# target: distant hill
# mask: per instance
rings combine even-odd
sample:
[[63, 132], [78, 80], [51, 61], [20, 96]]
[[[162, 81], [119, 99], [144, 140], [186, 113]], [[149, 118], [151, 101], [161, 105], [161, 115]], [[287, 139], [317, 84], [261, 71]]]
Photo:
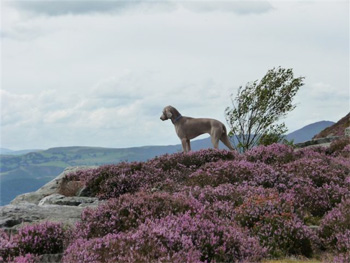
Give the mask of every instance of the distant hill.
[[63, 171], [66, 167], [73, 166], [90, 166], [117, 163], [124, 161], [144, 161], [155, 156], [179, 151], [182, 147], [170, 146], [150, 146], [148, 147], [137, 147], [133, 148], [117, 149], [93, 147], [71, 147], [53, 148], [43, 151], [32, 152], [22, 155], [1, 155], [0, 162], [0, 205], [4, 205], [10, 202], [16, 196], [23, 193], [34, 191], [46, 183], [54, 178]]
[[327, 128], [326, 128], [312, 138], [314, 139], [318, 139], [327, 137], [332, 136], [343, 136], [345, 133], [345, 128], [350, 127], [350, 113], [348, 113], [348, 114], [333, 125]]
[[[5, 154], [0, 156], [0, 206], [7, 204], [16, 196], [23, 193], [35, 191], [43, 185], [54, 178], [63, 171], [66, 167], [73, 166], [94, 166], [117, 163], [124, 161], [132, 162], [133, 161], [145, 161], [154, 157], [168, 153], [169, 154], [179, 152], [183, 149], [180, 144], [175, 145], [161, 146], [151, 146], [127, 148], [78, 147], [65, 147], [53, 148], [46, 150], [33, 150], [34, 152], [27, 153], [19, 155], [14, 155], [13, 151], [9, 150]], [[305, 140], [309, 140], [327, 126], [334, 124], [331, 122], [320, 122], [306, 126], [298, 131], [293, 132], [286, 137], [290, 140], [293, 139], [295, 143]], [[209, 138], [191, 141], [191, 146], [193, 151], [213, 147]], [[225, 149], [227, 148], [220, 142], [219, 147]], [[0, 153], [5, 153], [2, 149]]]
[[311, 140], [313, 137], [321, 131], [328, 127], [332, 126], [335, 122], [327, 121], [321, 121], [306, 126], [289, 134], [286, 136], [287, 140], [293, 140], [295, 144], [296, 143], [299, 143]]
[[41, 151], [38, 149], [33, 149], [21, 150], [15, 151], [5, 148], [0, 148], [0, 154], [3, 155], [21, 155], [26, 154], [32, 152]]

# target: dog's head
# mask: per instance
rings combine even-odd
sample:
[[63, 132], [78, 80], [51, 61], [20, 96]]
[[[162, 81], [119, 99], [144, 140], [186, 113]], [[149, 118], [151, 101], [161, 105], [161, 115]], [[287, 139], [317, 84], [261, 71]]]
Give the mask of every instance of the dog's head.
[[172, 112], [174, 108], [171, 106], [166, 106], [163, 110], [163, 112], [161, 116], [160, 117], [161, 120], [164, 121], [172, 118], [173, 114]]

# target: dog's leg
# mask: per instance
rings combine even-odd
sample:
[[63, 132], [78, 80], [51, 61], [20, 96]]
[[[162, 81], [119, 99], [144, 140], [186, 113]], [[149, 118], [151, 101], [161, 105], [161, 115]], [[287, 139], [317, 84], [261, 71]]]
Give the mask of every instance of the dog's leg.
[[181, 139], [182, 146], [183, 150], [183, 152], [187, 152], [191, 151], [190, 140], [185, 138], [183, 139]]
[[191, 151], [191, 149], [190, 140], [187, 140], [187, 152]]
[[218, 149], [219, 141], [219, 139], [215, 134], [211, 136], [211, 141], [213, 145], [214, 148], [217, 149]]
[[191, 149], [190, 145], [190, 141], [188, 139], [184, 138], [185, 139], [181, 139], [182, 146], [183, 150], [183, 152], [189, 152]]
[[232, 146], [226, 133], [222, 134], [222, 135], [220, 139], [224, 144], [224, 145], [230, 149], [231, 150], [235, 150]]

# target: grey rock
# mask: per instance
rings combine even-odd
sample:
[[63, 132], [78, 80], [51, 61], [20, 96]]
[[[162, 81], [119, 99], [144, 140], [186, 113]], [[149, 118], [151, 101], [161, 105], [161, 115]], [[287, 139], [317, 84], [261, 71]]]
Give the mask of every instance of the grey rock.
[[323, 138], [315, 139], [301, 143], [298, 143], [294, 145], [298, 148], [313, 147], [317, 146], [328, 147], [329, 147], [332, 142], [338, 139], [340, 139], [344, 137], [345, 136], [330, 136]]
[[39, 206], [34, 204], [28, 203], [21, 203], [23, 204], [9, 205], [0, 207], [0, 228], [13, 228], [17, 229], [26, 223], [37, 223], [45, 221], [58, 222], [63, 222], [61, 223], [72, 225], [80, 219], [81, 213], [84, 207], [72, 206], [63, 206], [53, 205]]
[[60, 263], [62, 260], [63, 254], [43, 254], [45, 255], [41, 255], [39, 261], [41, 263]]
[[2, 228], [9, 232], [15, 231], [24, 224], [29, 223], [37, 223], [45, 221], [58, 222], [65, 224], [73, 225], [80, 220], [82, 211], [87, 207], [96, 207], [102, 202], [97, 199], [98, 198], [77, 196], [65, 196], [58, 193], [63, 180], [67, 173], [70, 173], [79, 169], [87, 169], [93, 167], [76, 167], [67, 169], [53, 180], [42, 187], [38, 190], [32, 193], [28, 193], [18, 196], [7, 206], [0, 207], [0, 228]]
[[71, 167], [64, 169], [66, 170], [54, 179], [46, 184], [38, 190], [34, 192], [30, 193], [26, 193], [18, 196], [11, 202], [12, 206], [20, 203], [27, 202], [37, 204], [45, 197], [53, 194], [58, 193], [58, 191], [64, 177], [68, 174], [78, 170], [93, 168], [94, 167]]
[[86, 197], [91, 196], [91, 193], [89, 189], [85, 187], [81, 188], [77, 193], [77, 196]]
[[80, 206], [98, 204], [98, 198], [88, 197], [80, 197], [76, 196], [72, 197], [67, 197], [63, 195], [59, 194], [52, 194], [52, 195], [44, 197], [39, 203], [38, 205], [40, 206], [51, 205], [72, 206]]
[[346, 127], [348, 128], [345, 128], [344, 134], [346, 135], [344, 136], [350, 137], [350, 127]]

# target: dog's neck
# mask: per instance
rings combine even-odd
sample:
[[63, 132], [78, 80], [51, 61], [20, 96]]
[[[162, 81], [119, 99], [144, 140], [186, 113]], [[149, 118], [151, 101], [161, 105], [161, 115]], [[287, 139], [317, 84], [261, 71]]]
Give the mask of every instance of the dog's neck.
[[180, 114], [175, 118], [171, 118], [172, 123], [174, 124], [179, 121], [182, 117], [182, 115]]

